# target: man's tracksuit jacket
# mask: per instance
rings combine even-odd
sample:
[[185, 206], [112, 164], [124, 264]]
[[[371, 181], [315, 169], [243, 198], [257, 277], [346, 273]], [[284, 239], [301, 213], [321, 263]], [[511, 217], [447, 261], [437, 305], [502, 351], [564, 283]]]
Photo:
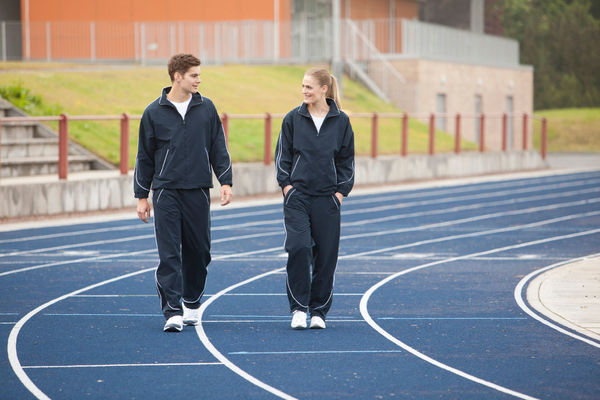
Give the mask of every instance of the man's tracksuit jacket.
[[221, 185], [232, 184], [231, 160], [226, 145], [224, 133], [218, 113], [211, 100], [196, 93], [192, 94], [184, 119], [167, 97], [171, 87], [163, 89], [162, 95], [145, 109], [140, 124], [138, 150], [134, 175], [134, 192], [136, 198], [147, 198], [151, 188], [153, 192], [153, 200], [155, 232], [160, 262], [156, 272], [156, 284], [165, 318], [182, 314], [181, 299], [190, 308], [198, 308], [204, 289], [208, 265], [210, 261], [210, 208], [209, 188], [213, 187], [212, 178], [213, 170]]
[[301, 310], [324, 318], [331, 306], [334, 277], [337, 262], [340, 232], [340, 203], [334, 194], [338, 192], [345, 196], [351, 191], [354, 181], [354, 135], [348, 116], [340, 110], [332, 99], [327, 99], [330, 109], [318, 132], [305, 103], [289, 112], [284, 118], [275, 154], [278, 182], [282, 189], [288, 185], [293, 185], [284, 198], [284, 218], [286, 233], [285, 248], [288, 253], [287, 274], [287, 292], [291, 311]]

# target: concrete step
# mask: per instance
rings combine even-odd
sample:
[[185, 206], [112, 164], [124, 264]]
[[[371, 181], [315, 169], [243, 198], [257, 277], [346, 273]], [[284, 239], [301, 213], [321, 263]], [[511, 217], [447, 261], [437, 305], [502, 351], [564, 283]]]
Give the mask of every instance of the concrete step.
[[0, 147], [1, 151], [0, 156], [2, 160], [6, 160], [16, 157], [33, 157], [58, 156], [58, 139], [54, 138], [30, 138], [28, 139], [16, 139], [3, 141]]
[[6, 140], [23, 139], [30, 138], [41, 137], [48, 136], [40, 134], [39, 129], [39, 123], [35, 122], [22, 122], [3, 122], [1, 126], [1, 140]]
[[[17, 177], [37, 175], [50, 175], [58, 173], [58, 156], [45, 156], [41, 157], [16, 157], [2, 160], [0, 175], [4, 178], [9, 177]], [[96, 161], [95, 158], [87, 155], [69, 155], [68, 159], [69, 163], [69, 172], [79, 172], [92, 170]]]

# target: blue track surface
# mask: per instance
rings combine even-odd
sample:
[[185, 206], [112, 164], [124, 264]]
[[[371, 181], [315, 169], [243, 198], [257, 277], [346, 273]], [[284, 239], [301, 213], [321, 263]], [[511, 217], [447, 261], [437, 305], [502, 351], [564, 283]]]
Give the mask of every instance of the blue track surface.
[[280, 204], [213, 210], [213, 256], [202, 311], [202, 324], [178, 334], [165, 334], [154, 284], [154, 268], [157, 263], [153, 227], [135, 219], [0, 232], [0, 333], [7, 349], [0, 357], [2, 399], [49, 398], [163, 399], [178, 396], [207, 399], [319, 398], [324, 399], [501, 399], [505, 398], [600, 399], [600, 343], [586, 343], [542, 324], [518, 307], [515, 289], [524, 276], [543, 267], [600, 252], [600, 171], [592, 172], [350, 196], [343, 204], [342, 234], [333, 305], [324, 330], [291, 331], [285, 288], [282, 212]]

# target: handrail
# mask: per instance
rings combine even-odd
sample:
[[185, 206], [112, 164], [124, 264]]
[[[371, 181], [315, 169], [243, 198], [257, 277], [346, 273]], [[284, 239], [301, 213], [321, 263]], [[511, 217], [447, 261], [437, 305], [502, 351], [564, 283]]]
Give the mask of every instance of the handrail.
[[[530, 119], [542, 120], [541, 143], [541, 158], [546, 159], [547, 137], [547, 118], [532, 117], [527, 114], [507, 113], [452, 114], [448, 113], [417, 113], [413, 114], [386, 112], [379, 113], [347, 112], [349, 118], [371, 118], [371, 157], [376, 158], [378, 154], [378, 134], [379, 127], [378, 120], [382, 118], [398, 119], [402, 122], [400, 154], [406, 157], [408, 141], [408, 118], [419, 119], [424, 119], [428, 121], [429, 133], [428, 154], [435, 155], [435, 138], [436, 130], [435, 125], [437, 118], [455, 118], [455, 153], [460, 153], [461, 119], [472, 118], [478, 120], [479, 126], [479, 152], [485, 152], [485, 121], [492, 119], [500, 119], [502, 126], [501, 151], [507, 151], [507, 122], [508, 118], [522, 117], [522, 150], [527, 150], [529, 141], [528, 132]], [[129, 168], [129, 130], [130, 120], [140, 120], [142, 115], [129, 115], [124, 113], [120, 115], [74, 115], [11, 117], [0, 117], [0, 137], [3, 123], [34, 122], [59, 122], [59, 154], [58, 165], [60, 179], [67, 179], [68, 171], [68, 121], [99, 121], [120, 120], [120, 172], [124, 175], [128, 174]], [[286, 117], [284, 113], [246, 114], [232, 114], [223, 113], [221, 116], [226, 142], [230, 136], [228, 120], [233, 119], [261, 119], [265, 121], [264, 135], [264, 149], [263, 160], [265, 165], [270, 165], [272, 161], [271, 149], [272, 139], [272, 119]]]

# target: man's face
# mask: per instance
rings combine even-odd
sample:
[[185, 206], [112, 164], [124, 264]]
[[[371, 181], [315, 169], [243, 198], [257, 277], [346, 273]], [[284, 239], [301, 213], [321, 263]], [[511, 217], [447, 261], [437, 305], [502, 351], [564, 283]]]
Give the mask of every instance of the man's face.
[[200, 75], [200, 66], [196, 66], [194, 67], [190, 67], [182, 76], [178, 71], [174, 75], [175, 79], [175, 83], [181, 87], [185, 92], [190, 93], [195, 93], [198, 91], [198, 87], [201, 82]]

